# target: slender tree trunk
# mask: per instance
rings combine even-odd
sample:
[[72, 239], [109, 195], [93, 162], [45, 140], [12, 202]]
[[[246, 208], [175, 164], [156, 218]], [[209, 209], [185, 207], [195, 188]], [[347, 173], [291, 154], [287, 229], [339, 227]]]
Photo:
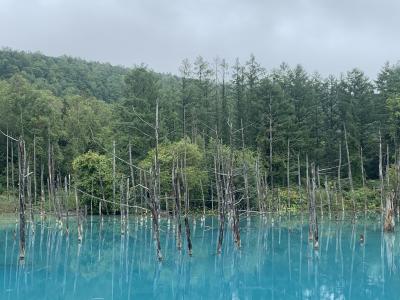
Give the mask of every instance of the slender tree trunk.
[[250, 200], [248, 183], [247, 166], [246, 162], [245, 161], [245, 155], [244, 132], [243, 123], [241, 118], [241, 125], [242, 145], [242, 152], [243, 166], [243, 170], [244, 186], [245, 190], [246, 206], [247, 216], [249, 216], [250, 208]]
[[381, 131], [379, 131], [379, 141], [380, 139], [379, 148], [379, 173], [380, 185], [381, 203], [381, 211], [383, 214], [384, 209], [383, 207], [384, 189], [383, 171], [382, 152], [382, 144]]
[[37, 180], [36, 175], [37, 177], [36, 162], [36, 137], [34, 134], [33, 147], [33, 174], [34, 192], [34, 202], [36, 205], [37, 201]]
[[26, 168], [25, 143], [21, 137], [19, 140], [19, 153], [18, 157], [19, 169], [19, 225], [20, 225], [19, 256], [20, 260], [24, 260], [25, 256], [25, 190]]
[[121, 227], [120, 229], [121, 235], [124, 235], [125, 233], [125, 223], [124, 216], [125, 218], [123, 205], [124, 204], [124, 200], [123, 198], [125, 194], [124, 192], [123, 185], [122, 181], [121, 180], [120, 187], [120, 224], [121, 222], [120, 227]]
[[340, 197], [342, 205], [342, 212], [344, 215], [344, 201], [342, 192], [341, 179], [341, 171], [342, 155], [342, 151], [341, 142], [339, 142], [339, 155], [338, 172], [338, 177], [337, 175], [339, 197]]
[[159, 101], [157, 97], [156, 104], [156, 108], [155, 137], [156, 141], [155, 158], [155, 170], [154, 193], [154, 201], [153, 206], [154, 204], [153, 215], [153, 221], [155, 226], [156, 234], [157, 254], [158, 260], [162, 260], [161, 246], [159, 238], [159, 214], [160, 192], [160, 175], [159, 156], [158, 158], [159, 152], [159, 148], [158, 150], [159, 144]]
[[269, 171], [270, 181], [271, 197], [272, 197], [271, 201], [273, 201], [274, 190], [273, 173], [273, 146], [272, 123], [272, 102], [271, 93], [269, 96]]
[[331, 201], [329, 189], [327, 178], [326, 174], [325, 177], [325, 185], [324, 183], [325, 187], [326, 197], [328, 205], [328, 208], [329, 218], [331, 218]]
[[26, 177], [27, 183], [27, 195], [29, 206], [29, 210], [30, 220], [32, 232], [34, 232], [34, 217], [32, 199], [32, 188], [30, 172], [29, 166], [29, 162], [28, 161], [27, 168], [27, 179]]
[[298, 175], [298, 189], [299, 203], [302, 203], [301, 188], [301, 176], [300, 159], [300, 154], [298, 153], [297, 157], [298, 173], [297, 171]]
[[176, 245], [178, 250], [182, 250], [182, 240], [181, 235], [182, 237], [181, 214], [181, 210], [180, 189], [180, 185], [178, 171], [178, 160], [175, 167], [175, 162], [173, 163], [172, 176], [172, 182], [174, 194], [175, 202], [175, 207], [176, 215], [175, 213], [176, 223]]
[[9, 133], [7, 128], [6, 146], [6, 185], [7, 197], [8, 203], [10, 200], [9, 181], [9, 139], [8, 135]]
[[396, 186], [394, 204], [394, 212], [397, 217], [399, 217], [399, 207], [400, 189], [400, 160], [398, 156], [400, 154], [396, 155], [396, 159], [395, 168], [396, 172], [395, 176], [396, 180]]
[[206, 210], [205, 196], [204, 195], [203, 187], [201, 179], [200, 180], [200, 185], [202, 198], [203, 210], [203, 218], [205, 218]]
[[79, 199], [78, 196], [77, 189], [76, 186], [74, 190], [75, 192], [76, 207], [77, 221], [78, 239], [79, 244], [83, 239], [83, 230], [80, 217]]
[[291, 205], [290, 198], [290, 141], [288, 138], [287, 143], [287, 185], [288, 207], [290, 210]]
[[263, 207], [262, 190], [261, 179], [259, 163], [259, 154], [256, 161], [255, 169], [256, 185], [258, 204], [259, 208], [259, 212], [261, 212], [263, 211]]
[[112, 159], [113, 165], [112, 175], [113, 179], [113, 203], [114, 217], [116, 214], [116, 204], [115, 206], [116, 200], [116, 144], [114, 140], [113, 142], [113, 161]]
[[[132, 153], [131, 142], [129, 142], [129, 160], [130, 168], [131, 178], [131, 182], [133, 190], [133, 201], [135, 206], [137, 206], [136, 199], [136, 189], [135, 184], [134, 171], [133, 164]], [[137, 215], [137, 208], [135, 208], [135, 212]]]
[[317, 249], [319, 248], [319, 243], [318, 224], [316, 212], [316, 199], [315, 195], [316, 185], [315, 170], [315, 166], [313, 162], [311, 166], [312, 178], [312, 186], [311, 201], [312, 205], [313, 225], [313, 232], [314, 248]]
[[[68, 180], [66, 175], [64, 178], [64, 207], [66, 215], [66, 234], [69, 235], [69, 212], [68, 201], [69, 197], [68, 188]], [[92, 215], [92, 210], [91, 213]]]
[[10, 143], [11, 153], [11, 180], [12, 192], [15, 196], [15, 185], [14, 168], [14, 148], [12, 140]]
[[308, 235], [309, 241], [313, 240], [313, 225], [312, 227], [313, 221], [312, 203], [310, 187], [309, 168], [308, 153], [306, 156], [306, 184], [307, 200], [309, 215], [309, 228]]
[[387, 232], [393, 232], [395, 227], [395, 222], [393, 205], [395, 194], [393, 191], [388, 191], [390, 192], [386, 193], [386, 203], [385, 212], [384, 227], [384, 231]]
[[365, 180], [366, 180], [365, 176], [364, 172], [365, 174], [363, 159], [363, 149], [364, 148], [360, 147], [360, 158], [361, 168], [362, 182], [362, 186], [365, 187]]
[[41, 214], [41, 218], [44, 218], [45, 216], [45, 198], [44, 181], [44, 167], [42, 163], [41, 168]]
[[224, 237], [225, 225], [225, 211], [226, 207], [225, 203], [225, 199], [222, 186], [221, 177], [221, 161], [220, 148], [218, 143], [217, 146], [217, 156], [215, 160], [215, 167], [216, 183], [217, 189], [219, 196], [218, 195], [219, 201], [218, 199], [219, 207], [219, 230], [218, 237], [217, 250], [217, 254], [221, 254], [222, 250], [222, 246]]
[[349, 151], [347, 135], [346, 127], [344, 126], [345, 141], [347, 158], [348, 166], [348, 174], [350, 186], [351, 194], [351, 198], [353, 206], [353, 212], [355, 213], [356, 208], [355, 206], [354, 193], [354, 189], [352, 175], [351, 167], [351, 163]]
[[[126, 204], [124, 212], [125, 212], [125, 231], [128, 232], [129, 228], [129, 208], [130, 192], [130, 188], [129, 190], [130, 185], [129, 181], [129, 177], [127, 178], [126, 187]], [[135, 205], [136, 207], [136, 202]]]
[[389, 145], [387, 144], [386, 161], [386, 172], [385, 176], [386, 174], [387, 186], [388, 190], [390, 190], [390, 176], [389, 172], [390, 168], [390, 158], [389, 149]]

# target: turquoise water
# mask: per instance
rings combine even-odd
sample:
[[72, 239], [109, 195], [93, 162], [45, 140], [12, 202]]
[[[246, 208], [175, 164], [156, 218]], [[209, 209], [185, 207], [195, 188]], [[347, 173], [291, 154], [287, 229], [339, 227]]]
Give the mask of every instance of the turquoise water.
[[[308, 242], [307, 216], [255, 217], [241, 220], [242, 249], [234, 249], [231, 232], [227, 231], [222, 255], [216, 255], [217, 229], [218, 222], [216, 218], [206, 218], [204, 225], [200, 219], [191, 222], [193, 238], [193, 257], [188, 257], [185, 250], [178, 252], [175, 247], [173, 221], [161, 220], [161, 239], [164, 261], [160, 264], [156, 258], [151, 232], [151, 219], [130, 218], [129, 235], [121, 236], [119, 218], [105, 218], [101, 232], [99, 218], [87, 219], [84, 226], [84, 239], [80, 246], [77, 241], [76, 228], [72, 226], [69, 236], [48, 222], [43, 224], [37, 223], [34, 235], [28, 234], [26, 262], [22, 267], [18, 261], [18, 240], [14, 239], [15, 225], [3, 225], [0, 230], [0, 299], [210, 299], [399, 299], [400, 276], [398, 268], [400, 264], [400, 237], [398, 233], [391, 235], [382, 235], [378, 216], [360, 217], [354, 222], [323, 219], [320, 224], [320, 247], [318, 251], [313, 250]], [[361, 244], [359, 238], [361, 234], [365, 236], [365, 242]]]

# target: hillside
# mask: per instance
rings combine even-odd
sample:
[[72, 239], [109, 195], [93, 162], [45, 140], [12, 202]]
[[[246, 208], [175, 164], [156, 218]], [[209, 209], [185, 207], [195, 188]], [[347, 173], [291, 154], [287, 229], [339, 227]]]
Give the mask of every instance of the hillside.
[[30, 82], [35, 84], [38, 88], [51, 90], [55, 95], [60, 96], [73, 93], [96, 97], [107, 102], [111, 102], [121, 98], [124, 87], [124, 77], [130, 69], [119, 66], [114, 66], [108, 63], [90, 62], [77, 58], [67, 56], [55, 57], [46, 56], [40, 53], [32, 53], [21, 51], [16, 51], [9, 49], [2, 49], [0, 52], [0, 79], [8, 79], [18, 73], [23, 74]]

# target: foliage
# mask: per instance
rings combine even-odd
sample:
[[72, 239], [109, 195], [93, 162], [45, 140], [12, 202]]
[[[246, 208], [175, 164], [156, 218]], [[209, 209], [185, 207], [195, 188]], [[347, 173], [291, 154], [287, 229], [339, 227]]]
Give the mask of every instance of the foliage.
[[[33, 169], [33, 139], [36, 147], [36, 179], [40, 176], [41, 165], [44, 165], [44, 178], [48, 176], [46, 168], [49, 144], [54, 152], [56, 174], [65, 175], [75, 171], [72, 162], [97, 153], [109, 166], [114, 140], [118, 158], [117, 173], [129, 174], [129, 167], [125, 162], [129, 160], [128, 145], [131, 145], [133, 163], [148, 168], [154, 154], [155, 141], [156, 103], [159, 102], [159, 123], [160, 157], [162, 172], [162, 193], [171, 194], [171, 169], [174, 156], [181, 158], [186, 147], [188, 179], [192, 200], [201, 198], [201, 185], [206, 198], [210, 198], [214, 182], [213, 166], [217, 140], [222, 142], [221, 152], [234, 158], [237, 199], [243, 197], [243, 169], [247, 167], [252, 207], [257, 207], [254, 163], [259, 158], [262, 174], [267, 173], [269, 183], [283, 192], [287, 184], [287, 167], [291, 184], [297, 181], [298, 167], [304, 181], [306, 166], [306, 158], [324, 170], [321, 174], [331, 182], [336, 181], [339, 150], [343, 153], [341, 174], [346, 201], [353, 196], [363, 202], [362, 197], [374, 197], [369, 192], [360, 190], [362, 168], [369, 183], [378, 178], [379, 137], [381, 133], [383, 156], [393, 162], [400, 137], [399, 121], [400, 65], [385, 64], [374, 83], [361, 70], [353, 69], [339, 77], [310, 74], [299, 65], [291, 67], [286, 64], [267, 72], [252, 55], [242, 64], [238, 59], [231, 68], [223, 59], [212, 64], [199, 56], [192, 62], [185, 58], [180, 67], [180, 76], [157, 73], [143, 65], [127, 68], [66, 57], [53, 58], [37, 53], [27, 53], [4, 49], [0, 52], [0, 129], [14, 137], [22, 136], [27, 143], [28, 161]], [[0, 190], [5, 191], [6, 165], [6, 138], [0, 135]], [[350, 161], [355, 189], [359, 194], [350, 195], [344, 128], [347, 132]], [[14, 163], [14, 173], [17, 173], [17, 144], [10, 143], [8, 161]], [[363, 167], [360, 158], [361, 147], [363, 151]], [[295, 206], [297, 197], [293, 194], [293, 202]], [[15, 175], [14, 186], [18, 183]], [[135, 171], [135, 179], [140, 175]], [[11, 148], [14, 152], [11, 159]], [[269, 159], [272, 155], [272, 166]]]
[[[204, 166], [204, 155], [197, 144], [191, 143], [188, 139], [172, 143], [161, 144], [159, 148], [160, 178], [161, 176], [161, 190], [169, 195], [172, 195], [172, 183], [171, 176], [173, 164], [177, 162], [184, 165], [186, 159], [186, 168], [182, 168], [183, 172], [187, 178], [189, 192], [190, 192], [191, 199], [196, 199], [201, 204], [201, 190], [203, 187], [203, 192], [207, 190], [209, 184], [207, 171]], [[155, 149], [152, 149], [140, 163], [140, 167], [146, 170], [148, 170], [154, 165]]]
[[[112, 164], [106, 156], [90, 151], [75, 158], [72, 164], [74, 173], [74, 177], [76, 187], [86, 193], [80, 193], [80, 201], [83, 205], [87, 205], [90, 209], [92, 198], [93, 200], [93, 210], [97, 213], [99, 205], [99, 199], [105, 199], [108, 201], [112, 200], [113, 194]], [[111, 209], [112, 205], [103, 203], [102, 204], [104, 211]], [[93, 195], [97, 198], [93, 198], [89, 195]]]

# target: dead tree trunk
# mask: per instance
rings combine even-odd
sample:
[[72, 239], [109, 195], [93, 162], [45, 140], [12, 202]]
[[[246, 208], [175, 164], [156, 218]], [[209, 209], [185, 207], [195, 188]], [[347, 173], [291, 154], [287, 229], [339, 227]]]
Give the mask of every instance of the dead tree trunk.
[[175, 166], [175, 162], [173, 163], [172, 174], [172, 183], [174, 195], [175, 203], [175, 207], [176, 229], [176, 245], [178, 250], [182, 250], [182, 240], [181, 235], [182, 237], [181, 231], [182, 233], [181, 218], [181, 210], [180, 189], [180, 184], [178, 170], [178, 159]]
[[259, 153], [255, 163], [255, 173], [256, 187], [257, 195], [258, 209], [260, 213], [262, 211], [261, 206], [261, 195], [260, 178], [259, 160]]
[[331, 216], [331, 199], [329, 189], [327, 178], [326, 174], [325, 177], [325, 185], [324, 183], [325, 187], [326, 197], [328, 205], [328, 207], [329, 219]]
[[365, 180], [366, 182], [365, 173], [363, 159], [363, 149], [364, 148], [360, 147], [360, 160], [361, 168], [362, 182], [362, 186], [365, 187]]
[[272, 98], [270, 93], [269, 98], [269, 169], [270, 183], [271, 197], [272, 197], [271, 201], [273, 201], [274, 190], [273, 175], [273, 144], [272, 125]]
[[288, 208], [289, 210], [291, 206], [290, 197], [290, 141], [288, 138], [287, 143], [287, 186]]
[[153, 237], [155, 241], [157, 256], [158, 260], [161, 261], [163, 257], [162, 257], [160, 240], [159, 229], [159, 215], [158, 206], [156, 198], [156, 194], [158, 189], [157, 186], [157, 181], [155, 172], [155, 168], [156, 162], [152, 168], [149, 173], [149, 179], [146, 173], [143, 174], [145, 187], [146, 187], [146, 192], [148, 205], [150, 208], [152, 214], [153, 232]]
[[309, 216], [309, 228], [308, 235], [309, 241], [313, 240], [313, 225], [312, 227], [313, 221], [312, 203], [310, 187], [309, 171], [309, 167], [308, 154], [306, 156], [306, 184], [307, 200]]
[[29, 206], [29, 210], [30, 220], [32, 232], [34, 232], [34, 215], [33, 211], [32, 194], [32, 186], [30, 172], [29, 167], [29, 163], [28, 161], [27, 168], [27, 190], [27, 195]]
[[155, 124], [154, 128], [155, 132], [156, 147], [155, 149], [154, 164], [150, 172], [148, 182], [146, 173], [143, 173], [144, 177], [147, 194], [148, 202], [152, 214], [153, 228], [153, 235], [155, 239], [157, 255], [158, 260], [161, 261], [163, 257], [162, 257], [160, 240], [159, 227], [159, 217], [160, 185], [160, 170], [158, 154], [159, 138], [159, 102], [158, 98], [156, 102]]
[[392, 191], [387, 193], [386, 198], [385, 214], [384, 225], [384, 231], [387, 232], [393, 232], [395, 227], [394, 208], [393, 204], [395, 196], [395, 193]]
[[246, 208], [247, 216], [249, 216], [250, 208], [250, 204], [249, 189], [248, 184], [247, 165], [245, 161], [245, 152], [244, 135], [244, 131], [242, 119], [241, 120], [241, 125], [242, 145], [242, 150], [243, 170], [243, 175], [245, 192], [246, 204]]
[[34, 134], [33, 145], [33, 174], [34, 192], [34, 201], [35, 205], [37, 201], [37, 180], [36, 175], [37, 177], [36, 162], [36, 137]]
[[44, 181], [44, 167], [45, 166], [41, 165], [41, 198], [41, 213], [40, 211], [41, 218], [44, 218], [45, 216], [45, 198]]
[[341, 171], [342, 155], [342, 151], [341, 142], [339, 142], [339, 155], [338, 172], [337, 178], [338, 184], [338, 190], [339, 196], [341, 200], [342, 206], [342, 212], [344, 215], [344, 201], [342, 192], [341, 179]]
[[320, 170], [318, 165], [317, 167], [317, 173], [316, 171], [317, 177], [317, 188], [318, 196], [320, 201], [320, 205], [321, 219], [323, 218], [323, 198], [321, 194], [321, 190], [320, 177]]
[[6, 145], [6, 186], [7, 196], [7, 200], [10, 201], [9, 181], [9, 139], [8, 135], [9, 133], [7, 128]]
[[77, 190], [76, 186], [74, 190], [75, 192], [76, 207], [77, 223], [78, 241], [79, 243], [82, 242], [83, 238], [83, 229], [80, 217], [79, 199], [78, 196]]
[[300, 205], [302, 203], [301, 190], [301, 176], [300, 159], [300, 155], [299, 152], [297, 156], [298, 172], [297, 171], [298, 179], [298, 193], [299, 201]]
[[230, 204], [231, 209], [232, 221], [232, 226], [234, 241], [237, 247], [240, 248], [241, 243], [240, 236], [239, 219], [239, 215], [235, 198], [234, 177], [233, 179], [234, 169], [233, 143], [232, 141], [233, 137], [233, 127], [232, 123], [229, 124], [230, 130], [230, 154], [227, 173], [228, 175], [227, 181], [228, 185], [227, 192], [228, 190], [228, 200]]
[[389, 146], [387, 143], [386, 160], [386, 170], [385, 174], [387, 182], [387, 187], [389, 191], [390, 188], [390, 176], [389, 172], [390, 168], [390, 157], [389, 150]]
[[[66, 234], [69, 235], [69, 212], [68, 201], [69, 197], [68, 188], [68, 180], [66, 175], [64, 178], [64, 208], [66, 215]], [[92, 210], [91, 213], [92, 215]]]
[[315, 168], [315, 167], [314, 163], [311, 164], [312, 180], [311, 199], [312, 218], [313, 218], [312, 222], [313, 230], [313, 234], [314, 248], [317, 249], [319, 248], [319, 243], [318, 226], [316, 210], [316, 199], [315, 195], [316, 187]]
[[182, 183], [184, 199], [185, 207], [185, 214], [184, 219], [186, 236], [187, 240], [188, 253], [191, 257], [192, 253], [192, 250], [191, 233], [190, 229], [188, 216], [189, 210], [189, 198], [188, 185], [186, 175], [186, 154], [185, 152], [184, 166], [184, 170], [182, 170]]
[[11, 157], [11, 180], [12, 192], [14, 196], [15, 194], [15, 185], [14, 168], [14, 148], [13, 141], [10, 141]]
[[351, 198], [353, 206], [353, 212], [355, 213], [356, 208], [355, 206], [354, 193], [354, 189], [352, 177], [351, 164], [349, 150], [348, 144], [347, 133], [345, 125], [344, 124], [344, 129], [345, 141], [347, 158], [348, 168], [348, 174], [350, 186], [351, 194]]
[[[130, 188], [129, 177], [127, 178], [126, 187], [126, 205], [124, 210], [125, 216], [125, 232], [128, 233], [129, 229], [129, 208], [130, 192]], [[136, 204], [135, 202], [135, 206], [137, 206]]]
[[[133, 201], [135, 206], [137, 206], [136, 199], [136, 191], [135, 184], [134, 171], [133, 164], [132, 153], [131, 142], [129, 142], [129, 158], [130, 170], [131, 182], [133, 190]], [[135, 212], [137, 215], [137, 208], [135, 208]]]
[[219, 228], [217, 248], [217, 252], [219, 255], [222, 251], [222, 246], [224, 237], [225, 225], [225, 221], [226, 207], [225, 198], [223, 194], [223, 189], [221, 177], [222, 172], [221, 163], [221, 157], [219, 144], [217, 144], [217, 153], [215, 161], [215, 171], [217, 191], [218, 196], [219, 210]]
[[116, 144], [114, 140], [113, 142], [113, 158], [112, 162], [113, 164], [112, 168], [113, 168], [112, 172], [113, 184], [113, 207], [114, 217], [116, 214], [116, 204], [115, 206], [116, 200]]
[[25, 143], [21, 137], [19, 140], [19, 153], [18, 157], [19, 173], [19, 224], [20, 228], [19, 229], [20, 233], [19, 240], [19, 256], [20, 260], [24, 260], [25, 256], [25, 189], [26, 167]]
[[123, 204], [124, 206], [124, 201], [123, 197], [124, 197], [123, 183], [121, 180], [120, 187], [120, 231], [121, 235], [124, 235], [125, 233], [124, 226], [125, 228], [124, 219], [124, 211]]
[[383, 169], [382, 154], [382, 144], [381, 131], [379, 131], [379, 142], [380, 140], [379, 147], [379, 173], [380, 185], [381, 203], [381, 211], [383, 214], [384, 209], [383, 207], [384, 189]]
[[202, 181], [200, 178], [200, 182], [201, 194], [202, 198], [203, 212], [203, 217], [202, 215], [203, 220], [204, 220], [206, 212], [205, 194], [204, 196], [204, 194]]
[[396, 181], [395, 197], [394, 201], [394, 211], [395, 215], [399, 216], [399, 207], [400, 189], [400, 160], [398, 156], [399, 154], [395, 157], [397, 158], [396, 161], [395, 167], [396, 173], [395, 175]]

